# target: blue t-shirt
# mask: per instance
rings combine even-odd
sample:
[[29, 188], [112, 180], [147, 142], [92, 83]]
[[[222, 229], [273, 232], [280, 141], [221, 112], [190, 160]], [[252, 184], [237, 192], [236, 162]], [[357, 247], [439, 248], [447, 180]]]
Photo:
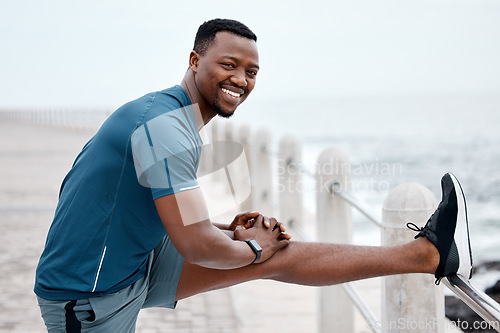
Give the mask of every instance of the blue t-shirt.
[[148, 94], [121, 107], [110, 116], [95, 135], [83, 148], [61, 186], [59, 201], [36, 272], [35, 293], [43, 298], [51, 300], [71, 300], [88, 298], [115, 292], [135, 282], [145, 274], [148, 256], [166, 234], [154, 203], [154, 199], [198, 186], [196, 175], [202, 144], [197, 127], [194, 110], [188, 96], [181, 86], [176, 86], [165, 90]]

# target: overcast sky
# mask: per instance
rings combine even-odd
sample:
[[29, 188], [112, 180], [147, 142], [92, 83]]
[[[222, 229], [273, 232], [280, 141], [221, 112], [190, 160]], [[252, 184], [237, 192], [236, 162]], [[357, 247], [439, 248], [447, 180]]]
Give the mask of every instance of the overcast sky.
[[486, 0], [391, 0], [329, 1], [325, 0], [291, 1], [233, 1], [229, 2], [144, 0], [140, 1], [112, 0], [61, 1], [51, 0], [0, 0], [0, 108], [19, 107], [84, 107], [113, 108], [150, 91], [159, 90], [180, 82], [187, 67], [187, 62], [197, 28], [203, 21], [217, 17], [238, 19], [248, 25], [258, 36], [261, 69], [253, 98], [257, 100], [278, 99], [301, 96], [335, 97], [374, 95], [440, 94], [479, 94], [500, 95], [500, 1]]

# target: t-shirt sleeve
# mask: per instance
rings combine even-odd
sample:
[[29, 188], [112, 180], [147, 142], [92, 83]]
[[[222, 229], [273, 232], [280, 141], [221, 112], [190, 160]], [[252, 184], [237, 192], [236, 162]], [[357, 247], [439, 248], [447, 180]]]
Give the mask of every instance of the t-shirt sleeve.
[[198, 187], [198, 183], [196, 173], [199, 161], [200, 148], [188, 119], [176, 110], [155, 118], [142, 125], [135, 130], [131, 139], [135, 170], [139, 183], [143, 186], [151, 188], [153, 199]]

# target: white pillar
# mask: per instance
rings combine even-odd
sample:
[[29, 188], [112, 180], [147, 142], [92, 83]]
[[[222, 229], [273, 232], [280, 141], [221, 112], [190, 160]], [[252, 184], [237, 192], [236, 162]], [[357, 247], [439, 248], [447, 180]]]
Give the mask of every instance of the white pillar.
[[271, 140], [271, 134], [269, 130], [265, 128], [261, 128], [254, 134], [254, 151], [252, 168], [255, 172], [254, 183], [253, 200], [255, 204], [254, 209], [262, 214], [266, 216], [274, 216], [274, 211], [273, 202], [274, 198], [273, 181], [272, 162], [272, 158], [269, 153]]
[[[352, 210], [349, 204], [338, 196], [332, 194], [331, 189], [332, 184], [346, 192], [350, 192], [351, 188], [350, 171], [350, 165], [346, 156], [343, 152], [335, 149], [328, 149], [323, 152], [318, 159], [317, 168], [317, 184], [316, 188], [317, 214], [317, 236], [319, 242], [342, 243], [352, 243]], [[320, 305], [319, 328], [321, 333], [342, 332], [354, 332], [354, 315], [352, 302], [341, 286], [331, 286], [329, 287], [321, 287], [319, 301]]]
[[249, 186], [250, 190], [250, 195], [240, 205], [240, 211], [250, 211], [255, 210], [251, 194], [254, 190], [253, 180], [255, 174], [252, 168], [252, 157], [254, 154], [254, 149], [252, 140], [251, 135], [251, 129], [249, 125], [244, 124], [240, 126], [238, 134], [238, 139], [239, 143], [243, 145], [243, 151], [246, 162], [246, 166], [249, 174], [247, 180], [244, 177], [239, 180], [246, 186]]
[[[217, 118], [211, 119], [212, 129], [212, 142], [211, 140], [213, 159], [213, 165], [212, 170], [216, 171], [223, 167], [224, 161], [224, 152], [222, 148], [224, 146], [221, 144], [224, 140], [224, 134], [222, 128], [222, 122]], [[214, 172], [213, 177], [214, 181], [225, 181], [225, 174], [218, 172]]]
[[[429, 274], [406, 274], [386, 277], [382, 279], [382, 327], [384, 332], [444, 332], [444, 299], [442, 287], [434, 285], [434, 277]], [[406, 223], [412, 222], [419, 226], [424, 226], [430, 216], [437, 207], [437, 201], [433, 193], [422, 185], [414, 183], [406, 183], [398, 186], [391, 191], [384, 202], [382, 216], [383, 223], [382, 238], [382, 245], [392, 245], [406, 243], [412, 241], [416, 233], [406, 228]]]
[[248, 210], [244, 205], [251, 194], [250, 177], [248, 162], [244, 146], [241, 142], [238, 130], [232, 122], [228, 122], [225, 128], [225, 146], [226, 144], [225, 155], [229, 180], [229, 187], [234, 199], [236, 206], [239, 211], [243, 210], [244, 211]]
[[278, 191], [279, 195], [279, 210], [278, 220], [292, 226], [299, 226], [303, 221], [303, 211], [302, 192], [303, 190], [302, 175], [299, 169], [292, 164], [298, 165], [302, 162], [301, 151], [301, 147], [300, 143], [296, 137], [289, 135], [282, 137], [279, 143], [278, 177], [279, 181]]

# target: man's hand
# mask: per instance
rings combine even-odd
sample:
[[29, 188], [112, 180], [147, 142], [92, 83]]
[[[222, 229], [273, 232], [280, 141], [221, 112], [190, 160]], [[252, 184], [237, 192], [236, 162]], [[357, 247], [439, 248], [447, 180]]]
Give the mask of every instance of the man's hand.
[[247, 213], [243, 213], [236, 215], [232, 223], [229, 225], [228, 230], [234, 231], [238, 226], [242, 226], [245, 230], [246, 229], [253, 227], [256, 218], [260, 215], [259, 212], [245, 212]]
[[[259, 212], [247, 212], [236, 215], [232, 223], [229, 225], [228, 230], [235, 231], [237, 227], [241, 227], [244, 229], [248, 229], [253, 227], [256, 221], [255, 219], [260, 215]], [[274, 219], [276, 222], [274, 228], [279, 228], [281, 232], [279, 238], [289, 240], [291, 239], [291, 235], [285, 234], [286, 230], [284, 224], [276, 221], [276, 219], [263, 216], [264, 220], [264, 225], [268, 230], [271, 226], [270, 219]]]
[[[217, 227], [210, 221], [202, 193], [199, 187], [174, 194], [161, 197], [155, 200], [156, 208], [167, 233], [178, 251], [186, 261], [204, 267], [218, 269], [233, 269], [243, 267], [251, 263], [255, 255], [248, 245], [243, 242], [230, 240], [219, 227]], [[250, 222], [253, 227], [243, 230], [243, 225], [237, 226], [236, 231], [225, 230], [233, 235], [242, 233], [245, 237], [237, 240], [254, 239], [262, 246], [264, 257], [259, 262], [266, 260], [278, 250], [288, 244], [288, 240], [280, 238], [281, 228], [277, 227], [277, 221], [270, 220], [269, 228], [264, 227], [264, 217], [257, 216], [255, 222], [251, 222], [252, 213], [248, 219], [243, 218], [244, 223]], [[237, 218], [237, 224], [242, 219]]]
[[[282, 234], [280, 223], [274, 218], [269, 218], [259, 215], [254, 220], [251, 227], [247, 228], [243, 225], [237, 225], [234, 234], [235, 240], [239, 240], [242, 241], [252, 239], [256, 240], [262, 249], [262, 254], [260, 260], [256, 263], [262, 263], [271, 257], [277, 251], [287, 246], [289, 243], [290, 236], [286, 234]], [[240, 214], [234, 219], [237, 220]], [[246, 223], [250, 223], [249, 219]]]

